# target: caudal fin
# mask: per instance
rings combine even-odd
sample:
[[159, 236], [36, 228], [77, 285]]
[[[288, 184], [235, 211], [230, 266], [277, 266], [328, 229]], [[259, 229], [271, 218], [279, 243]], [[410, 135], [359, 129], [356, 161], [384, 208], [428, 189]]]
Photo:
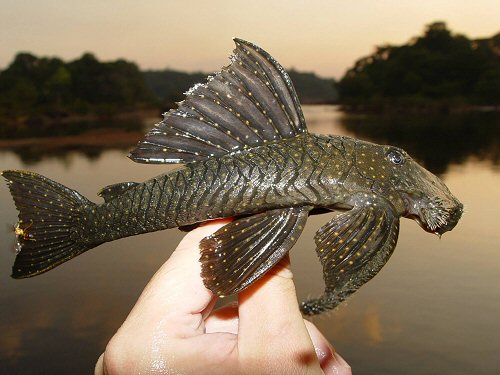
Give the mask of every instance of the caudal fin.
[[95, 205], [75, 191], [36, 173], [24, 171], [8, 170], [1, 173], [6, 180], [19, 213], [19, 220], [15, 230], [17, 238], [17, 248], [18, 253], [13, 267], [12, 278], [24, 278], [41, 274], [95, 246], [81, 241], [77, 231], [79, 221], [83, 219], [86, 211], [84, 206]]

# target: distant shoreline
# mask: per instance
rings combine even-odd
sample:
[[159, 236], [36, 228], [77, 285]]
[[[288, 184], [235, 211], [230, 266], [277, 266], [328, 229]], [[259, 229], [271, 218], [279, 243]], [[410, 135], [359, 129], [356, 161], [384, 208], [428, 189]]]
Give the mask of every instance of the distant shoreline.
[[[76, 124], [87, 121], [91, 122], [95, 121], [111, 125], [87, 128], [80, 132], [69, 134], [38, 134], [34, 136], [14, 137], [0, 139], [0, 150], [17, 150], [28, 149], [38, 151], [51, 151], [65, 149], [103, 148], [116, 148], [125, 149], [133, 146], [144, 137], [148, 123], [152, 124], [161, 120], [160, 109], [143, 109], [134, 111], [124, 112], [106, 116], [90, 115], [84, 117], [76, 116], [68, 116], [67, 121], [63, 123], [59, 122], [54, 123], [55, 126]], [[446, 111], [424, 110], [417, 108], [407, 108], [399, 107], [389, 111], [383, 109], [359, 105], [350, 108], [343, 105], [335, 105], [342, 113], [353, 115], [394, 116], [402, 115], [423, 114], [456, 115], [471, 113], [500, 113], [500, 106], [474, 106], [450, 108]], [[134, 120], [140, 123], [140, 128], [134, 127], [127, 127], [127, 121]], [[312, 107], [323, 105], [316, 105], [306, 104]]]
[[64, 148], [107, 147], [114, 148], [125, 148], [130, 147], [137, 143], [144, 135], [144, 131], [129, 131], [121, 129], [97, 129], [76, 135], [29, 138], [23, 138], [4, 140], [0, 140], [0, 150], [11, 150], [27, 148], [31, 149], [35, 148], [42, 151], [54, 150]]
[[132, 119], [140, 119], [157, 116], [160, 118], [162, 111], [156, 107], [146, 107], [127, 111], [120, 111], [105, 113], [92, 112], [86, 113], [64, 113], [52, 115], [48, 114], [43, 114], [28, 116], [21, 116], [14, 118], [6, 117], [0, 118], [0, 125], [17, 126], [40, 124], [48, 125], [53, 124], [68, 124], [84, 122], [119, 121], [124, 121]]
[[472, 113], [500, 112], [500, 105], [449, 105], [437, 102], [424, 105], [417, 105], [405, 104], [401, 105], [395, 104], [388, 104], [376, 105], [368, 103], [360, 103], [354, 104], [340, 103], [339, 105], [342, 112], [353, 114], [367, 114], [384, 115], [407, 114], [449, 114]]
[[7, 122], [0, 120], [0, 147], [5, 148], [9, 145], [25, 144], [28, 139], [30, 144], [41, 142], [48, 142], [45, 140], [54, 138], [61, 139], [71, 139], [80, 137], [85, 138], [85, 134], [95, 134], [101, 132], [109, 133], [114, 131], [118, 134], [133, 133], [135, 132], [143, 134], [145, 125], [157, 122], [162, 119], [161, 110], [157, 108], [143, 108], [125, 112], [121, 112], [104, 114], [93, 113], [85, 114], [66, 114], [62, 117], [44, 116], [32, 118], [20, 118]]

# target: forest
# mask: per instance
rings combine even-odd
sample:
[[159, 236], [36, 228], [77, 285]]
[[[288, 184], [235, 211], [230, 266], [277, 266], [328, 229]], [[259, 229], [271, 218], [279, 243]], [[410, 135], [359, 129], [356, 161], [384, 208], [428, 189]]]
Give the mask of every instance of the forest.
[[58, 58], [37, 57], [28, 53], [19, 53], [9, 67], [0, 73], [0, 118], [8, 118], [13, 119], [25, 116], [33, 116], [43, 114], [54, 118], [67, 116], [68, 114], [105, 113], [134, 109], [154, 102], [154, 98], [146, 84], [140, 71], [136, 65], [121, 59], [113, 62], [99, 62], [91, 53], [85, 53], [79, 59], [66, 63]]
[[[100, 62], [92, 53], [86, 53], [74, 61], [65, 62], [58, 58], [38, 57], [28, 53], [18, 53], [9, 67], [0, 73], [0, 127], [13, 129], [18, 124], [44, 124], [54, 122], [71, 122], [75, 120], [102, 118], [111, 118], [115, 115], [133, 114], [141, 111], [152, 110], [159, 114], [175, 106], [175, 102], [182, 100], [185, 92], [196, 83], [205, 81], [208, 73], [190, 73], [171, 70], [155, 70], [141, 71], [136, 64], [122, 59], [110, 62]], [[334, 80], [317, 77], [314, 73], [304, 73], [292, 70], [290, 74], [295, 83], [300, 98], [303, 103], [334, 103], [338, 97]], [[5, 131], [0, 130], [0, 136], [5, 135]]]
[[436, 22], [427, 26], [422, 36], [415, 37], [406, 44], [399, 46], [386, 45], [377, 47], [374, 53], [360, 59], [346, 73], [339, 83], [342, 104], [346, 110], [404, 111], [413, 110], [433, 110], [448, 111], [500, 105], [500, 33], [490, 38], [472, 40], [463, 35], [452, 33], [444, 22]]
[[[421, 35], [400, 46], [386, 45], [376, 47], [374, 53], [358, 60], [338, 82], [332, 78], [322, 78], [311, 72], [289, 71], [302, 104], [325, 104], [340, 103], [345, 111], [391, 112], [441, 112], [480, 110], [500, 110], [500, 32], [493, 37], [474, 40], [460, 34], [455, 34], [442, 22], [434, 22], [426, 27]], [[175, 106], [193, 84], [204, 81], [206, 76], [214, 73], [198, 72], [190, 73], [167, 69], [141, 71], [135, 63], [122, 59], [106, 62], [100, 61], [91, 53], [85, 53], [78, 59], [66, 62], [56, 57], [38, 57], [28, 52], [19, 52], [6, 69], [0, 72], [0, 138], [21, 137], [44, 134], [63, 134], [71, 129], [72, 134], [80, 128], [74, 123], [86, 121], [99, 128], [103, 122], [117, 117], [142, 116], [148, 111], [156, 116]], [[60, 124], [74, 124], [64, 127]]]

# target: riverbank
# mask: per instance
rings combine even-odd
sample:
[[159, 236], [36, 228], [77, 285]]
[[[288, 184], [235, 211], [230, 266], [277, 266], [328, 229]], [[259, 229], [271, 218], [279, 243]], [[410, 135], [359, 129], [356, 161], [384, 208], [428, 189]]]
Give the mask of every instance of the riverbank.
[[13, 119], [0, 119], [0, 141], [11, 141], [19, 139], [30, 139], [55, 137], [74, 136], [86, 133], [90, 131], [109, 130], [126, 131], [124, 132], [142, 131], [145, 120], [154, 122], [161, 120], [161, 110], [157, 108], [141, 108], [127, 111], [112, 113], [99, 113], [73, 114], [43, 115], [32, 117], [21, 117]]
[[130, 131], [119, 129], [96, 129], [77, 135], [29, 138], [0, 140], [0, 150], [13, 150], [11, 151], [28, 150], [32, 153], [35, 152], [44, 153], [66, 149], [112, 148], [125, 149], [131, 147], [137, 143], [144, 135], [144, 131]]
[[395, 99], [391, 101], [387, 101], [348, 103], [341, 103], [340, 108], [344, 113], [358, 114], [378, 114], [382, 115], [401, 114], [454, 114], [477, 113], [487, 113], [489, 112], [500, 113], [500, 105], [478, 105], [459, 103], [458, 104], [451, 101], [433, 101], [419, 102], [407, 101]]

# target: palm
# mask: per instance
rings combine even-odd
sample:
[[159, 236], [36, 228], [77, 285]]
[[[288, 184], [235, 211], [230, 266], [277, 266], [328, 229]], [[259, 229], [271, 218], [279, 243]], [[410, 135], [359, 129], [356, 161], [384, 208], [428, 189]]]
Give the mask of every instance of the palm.
[[108, 375], [123, 374], [199, 374], [253, 374], [264, 373], [315, 374], [325, 373], [351, 374], [347, 364], [334, 354], [331, 347], [314, 325], [302, 319], [297, 302], [287, 257], [263, 277], [238, 295], [238, 304], [231, 304], [217, 310], [213, 310], [216, 301], [211, 292], [206, 289], [200, 276], [199, 252], [198, 248], [200, 240], [222, 226], [220, 221], [199, 228], [189, 233], [169, 259], [153, 277], [124, 323], [109, 343], [96, 368], [104, 367]]

